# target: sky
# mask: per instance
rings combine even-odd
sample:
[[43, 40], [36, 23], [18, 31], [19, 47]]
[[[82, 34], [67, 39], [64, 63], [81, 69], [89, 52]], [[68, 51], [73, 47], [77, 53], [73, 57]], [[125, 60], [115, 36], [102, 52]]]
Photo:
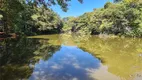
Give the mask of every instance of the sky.
[[68, 8], [69, 8], [67, 12], [63, 12], [61, 8], [59, 7], [61, 6], [56, 5], [51, 7], [56, 13], [60, 15], [61, 18], [72, 16], [76, 17], [81, 15], [85, 13], [85, 12], [89, 12], [93, 11], [94, 8], [102, 8], [106, 2], [111, 1], [113, 0], [83, 0], [83, 3], [82, 4], [77, 1], [79, 0], [72, 0], [69, 4]]

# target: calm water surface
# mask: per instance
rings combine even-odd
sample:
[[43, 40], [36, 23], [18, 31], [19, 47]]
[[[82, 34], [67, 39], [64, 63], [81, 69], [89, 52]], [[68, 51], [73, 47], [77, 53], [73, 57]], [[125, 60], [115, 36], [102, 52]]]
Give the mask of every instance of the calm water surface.
[[64, 35], [47, 35], [33, 36], [28, 38], [12, 39], [5, 39], [0, 41], [0, 80], [142, 80], [142, 39], [135, 38], [101, 38], [93, 36], [82, 36], [68, 35], [62, 34]]

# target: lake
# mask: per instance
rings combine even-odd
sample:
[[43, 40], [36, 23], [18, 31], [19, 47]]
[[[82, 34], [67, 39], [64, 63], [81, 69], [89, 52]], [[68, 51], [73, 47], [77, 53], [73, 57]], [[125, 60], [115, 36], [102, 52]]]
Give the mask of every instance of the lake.
[[53, 35], [45, 35], [33, 36], [25, 38], [11, 39], [5, 39], [0, 41], [0, 80], [142, 80], [142, 38], [127, 38], [109, 37], [87, 36], [72, 35], [62, 34], [55, 34]]

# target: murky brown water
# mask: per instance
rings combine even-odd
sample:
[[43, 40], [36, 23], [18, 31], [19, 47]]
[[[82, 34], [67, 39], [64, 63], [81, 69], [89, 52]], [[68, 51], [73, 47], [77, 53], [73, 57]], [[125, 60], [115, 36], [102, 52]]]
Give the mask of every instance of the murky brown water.
[[1, 80], [20, 80], [24, 79], [33, 80], [142, 80], [142, 39], [135, 38], [101, 38], [93, 36], [76, 36], [66, 35], [62, 34], [64, 35], [49, 35], [35, 36], [28, 38], [22, 38], [14, 40], [15, 39], [7, 39], [0, 42], [0, 76]]

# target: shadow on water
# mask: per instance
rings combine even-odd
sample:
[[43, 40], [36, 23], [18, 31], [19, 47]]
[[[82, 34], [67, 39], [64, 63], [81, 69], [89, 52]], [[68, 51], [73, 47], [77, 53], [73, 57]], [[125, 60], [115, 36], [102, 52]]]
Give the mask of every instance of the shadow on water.
[[[35, 36], [31, 38], [49, 39], [49, 43], [56, 45], [60, 45], [62, 44], [70, 46], [77, 46], [84, 51], [89, 53], [96, 57], [93, 57], [99, 59], [101, 64], [99, 68], [94, 70], [94, 69], [87, 70], [88, 72], [88, 74], [86, 74], [94, 79], [101, 80], [141, 80], [142, 78], [142, 40], [141, 38], [127, 38], [111, 37], [101, 38], [94, 36], [77, 36], [63, 34], [61, 35], [53, 35], [47, 36], [45, 35]], [[79, 56], [82, 57], [83, 55]]]
[[1, 74], [0, 76], [1, 80], [11, 80], [9, 79], [15, 80], [29, 77], [29, 76], [32, 72], [32, 68], [31, 70], [28, 66], [30, 59], [35, 55], [33, 54], [32, 54], [36, 48], [35, 44], [32, 43], [37, 43], [37, 41], [26, 40], [26, 38], [23, 38], [18, 40], [16, 39], [4, 39], [4, 40], [0, 42], [0, 47], [1, 45], [0, 50], [0, 74]]
[[[18, 39], [5, 39], [0, 42], [0, 80], [15, 80], [24, 79], [28, 79], [31, 74], [32, 74], [34, 66], [29, 66], [30, 64], [34, 64], [39, 61], [39, 59], [44, 57], [45, 58], [47, 59], [52, 56], [52, 55], [55, 51], [59, 49], [59, 46], [54, 46], [48, 45], [43, 48], [43, 44], [36, 39], [29, 39], [25, 38], [22, 38]], [[49, 50], [50, 54], [49, 56], [48, 53], [47, 53], [43, 55], [44, 48], [46, 51]], [[38, 51], [39, 50], [41, 51]], [[45, 55], [47, 56], [44, 56]]]
[[74, 46], [68, 46], [60, 45], [62, 46], [54, 45], [48, 43], [48, 39], [33, 39], [22, 38], [18, 39], [5, 39], [0, 42], [0, 79], [3, 80], [17, 80], [21, 79], [38, 80], [38, 79], [43, 80], [96, 80], [88, 75], [88, 70], [93, 69], [98, 69], [100, 65], [100, 60], [99, 60], [88, 53], [83, 51], [80, 49]]
[[17, 39], [7, 39], [1, 40], [0, 45], [0, 80], [19, 80], [23, 79], [36, 80], [141, 80], [142, 78], [142, 45], [142, 39], [120, 38], [112, 38], [104, 39], [92, 36], [93, 37], [82, 37], [84, 36], [78, 37], [74, 37], [66, 35], [47, 35], [49, 36], [43, 35], [45, 36], [37, 36], [33, 37], [38, 39], [21, 38]]

